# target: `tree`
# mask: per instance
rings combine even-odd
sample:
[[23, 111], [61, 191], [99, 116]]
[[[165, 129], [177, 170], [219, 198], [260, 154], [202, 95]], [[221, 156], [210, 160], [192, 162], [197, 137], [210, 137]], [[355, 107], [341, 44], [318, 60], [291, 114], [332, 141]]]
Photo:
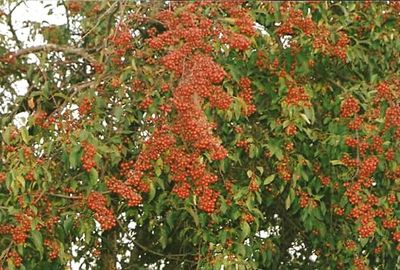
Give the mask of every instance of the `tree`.
[[[399, 267], [400, 235], [399, 183], [400, 93], [400, 4], [394, 0], [380, 3], [336, 1], [326, 2], [200, 1], [107, 1], [97, 2], [59, 1], [65, 6], [67, 21], [66, 25], [50, 26], [28, 23], [32, 38], [40, 34], [46, 39], [43, 45], [27, 46], [18, 36], [12, 20], [13, 11], [25, 1], [10, 1], [1, 8], [0, 22], [9, 29], [0, 39], [0, 130], [0, 269], [65, 269], [72, 260], [80, 260], [84, 269], [222, 269], [282, 269], [395, 269]], [[26, 93], [19, 93], [17, 85], [23, 81], [28, 85]], [[22, 114], [29, 115], [22, 125], [15, 124]]]

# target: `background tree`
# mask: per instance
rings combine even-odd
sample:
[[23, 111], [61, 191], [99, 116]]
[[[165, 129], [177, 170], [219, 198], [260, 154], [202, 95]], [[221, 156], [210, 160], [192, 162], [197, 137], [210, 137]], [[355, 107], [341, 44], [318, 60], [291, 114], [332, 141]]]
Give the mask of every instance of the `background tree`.
[[[12, 18], [14, 10], [25, 1], [9, 1], [1, 5], [0, 22], [9, 32], [0, 38], [0, 129], [0, 269], [65, 269], [72, 260], [81, 260], [81, 267], [93, 269], [222, 269], [284, 269], [396, 269], [399, 265], [400, 238], [399, 207], [400, 72], [399, 52], [400, 4], [394, 0], [380, 3], [336, 1], [332, 2], [188, 1], [123, 1], [97, 2], [59, 1], [65, 6], [67, 21], [66, 25], [52, 26], [28, 23], [32, 39], [41, 34], [45, 40], [44, 45], [28, 46], [18, 37]], [[23, 125], [14, 124], [22, 112], [29, 115]], [[18, 93], [18, 82], [28, 84], [26, 93]]]

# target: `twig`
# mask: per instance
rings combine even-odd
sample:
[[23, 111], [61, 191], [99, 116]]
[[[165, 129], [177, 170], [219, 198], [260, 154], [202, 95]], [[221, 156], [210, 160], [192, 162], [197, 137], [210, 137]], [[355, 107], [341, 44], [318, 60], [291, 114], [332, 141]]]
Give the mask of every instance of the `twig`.
[[5, 259], [6, 258], [9, 251], [12, 248], [13, 242], [10, 242], [10, 243], [6, 249], [4, 250], [3, 251], [0, 256], [0, 267], [2, 266]]
[[[195, 256], [195, 254], [188, 253], [174, 254], [164, 254], [153, 250], [145, 246], [138, 242], [134, 239], [131, 239], [132, 242], [143, 250], [147, 252], [151, 253], [158, 256], [172, 259], [176, 260], [180, 257], [193, 256]], [[128, 233], [128, 229], [124, 227], [120, 220], [117, 219], [117, 222], [124, 232]], [[193, 262], [195, 261], [188, 260], [187, 261], [195, 263]], [[176, 257], [178, 258], [175, 258]]]
[[359, 146], [360, 142], [359, 139], [359, 135], [358, 130], [356, 130], [356, 134], [357, 146], [356, 151], [358, 152], [356, 153], [357, 155], [356, 159], [357, 163], [357, 167], [355, 175], [355, 177], [358, 176], [360, 164], [360, 150]]
[[32, 205], [36, 205], [37, 202], [41, 199], [45, 192], [45, 190], [43, 190], [40, 194], [36, 200], [35, 199], [33, 203], [32, 204]]
[[22, 48], [22, 43], [19, 39], [14, 28], [12, 24], [12, 14], [18, 6], [24, 2], [25, 1], [22, 1], [18, 3], [17, 2], [16, 6], [11, 9], [10, 3], [9, 1], [9, 6], [10, 12], [11, 13], [7, 14], [7, 18], [6, 21], [13, 38], [15, 41], [18, 48]]
[[55, 197], [63, 198], [68, 199], [83, 199], [83, 197], [81, 196], [67, 195], [61, 194], [51, 193], [47, 193], [47, 195]]
[[110, 13], [114, 8], [121, 0], [117, 0], [100, 16], [99, 17], [97, 23], [88, 31], [82, 36], [82, 40], [90, 34], [93, 30], [97, 28], [104, 16], [105, 16]]

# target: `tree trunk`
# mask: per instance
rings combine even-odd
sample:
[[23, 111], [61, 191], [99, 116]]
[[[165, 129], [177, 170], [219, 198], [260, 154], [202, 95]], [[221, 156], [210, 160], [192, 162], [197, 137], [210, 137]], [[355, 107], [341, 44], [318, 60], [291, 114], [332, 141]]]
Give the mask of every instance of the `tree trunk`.
[[117, 250], [118, 252], [117, 243], [117, 231], [115, 230], [110, 230], [112, 231], [107, 231], [103, 233], [103, 238], [100, 261], [99, 262], [99, 269], [112, 270], [116, 270], [117, 256]]

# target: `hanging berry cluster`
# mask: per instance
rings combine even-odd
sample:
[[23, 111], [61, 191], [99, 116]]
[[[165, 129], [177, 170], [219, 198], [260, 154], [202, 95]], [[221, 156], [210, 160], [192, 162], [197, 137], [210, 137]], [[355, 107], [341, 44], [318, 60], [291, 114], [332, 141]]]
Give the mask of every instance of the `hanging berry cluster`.
[[104, 230], [108, 230], [113, 228], [116, 224], [116, 220], [113, 214], [113, 212], [106, 207], [107, 203], [107, 201], [103, 194], [99, 192], [91, 192], [87, 198], [87, 202], [89, 209], [90, 209], [95, 212], [94, 216], [96, 220], [100, 223], [102, 229]]
[[351, 97], [349, 97], [343, 101], [341, 108], [341, 117], [346, 118], [358, 113], [360, 109], [358, 102], [355, 98]]
[[280, 6], [280, 11], [283, 15], [281, 24], [277, 27], [277, 32], [281, 37], [297, 35], [296, 30], [299, 29], [304, 35], [313, 39], [313, 45], [314, 49], [321, 50], [323, 53], [332, 57], [336, 57], [346, 63], [346, 57], [349, 41], [347, 34], [343, 32], [338, 32], [336, 40], [330, 40], [331, 31], [324, 26], [319, 25], [311, 18], [311, 14], [304, 15], [302, 10], [295, 9], [296, 2], [292, 1], [287, 1]]
[[[400, 125], [400, 107], [392, 102], [394, 95], [388, 82], [384, 81], [376, 86], [376, 95], [371, 98], [369, 110], [361, 110], [358, 100], [351, 96], [346, 98], [341, 105], [340, 116], [342, 121], [347, 124], [348, 129], [353, 135], [347, 135], [344, 141], [350, 151], [343, 154], [342, 161], [353, 177], [342, 184], [345, 189], [343, 194], [349, 203], [346, 213], [347, 217], [353, 220], [360, 238], [376, 238], [377, 242], [383, 237], [375, 232], [392, 231], [396, 229], [400, 222], [396, 217], [392, 207], [398, 201], [391, 190], [391, 182], [387, 188], [388, 196], [379, 196], [375, 192], [375, 186], [381, 186], [385, 179], [377, 174], [382, 172], [389, 178], [396, 179], [397, 166], [390, 166], [390, 162], [394, 161], [396, 152], [385, 139], [395, 135]], [[362, 261], [356, 258], [353, 263], [360, 266]], [[380, 253], [383, 247], [379, 245], [376, 249]], [[341, 211], [342, 216], [346, 211]]]
[[50, 239], [45, 239], [44, 241], [44, 245], [48, 248], [49, 252], [48, 255], [51, 260], [56, 260], [58, 258], [60, 250], [59, 244], [57, 242], [49, 240]]
[[122, 197], [128, 201], [128, 205], [131, 206], [136, 206], [141, 203], [142, 199], [142, 197], [137, 193], [129, 186], [113, 177], [107, 181], [107, 186], [110, 191], [118, 194]]
[[18, 220], [19, 225], [15, 226], [12, 227], [10, 231], [12, 235], [13, 240], [17, 245], [25, 243], [27, 236], [28, 238], [28, 233], [31, 229], [31, 222], [29, 217], [23, 214], [18, 214], [16, 217], [17, 222]]
[[130, 31], [129, 27], [125, 24], [124, 23], [120, 23], [109, 37], [109, 39], [114, 46], [113, 56], [112, 60], [115, 64], [119, 65], [122, 64], [123, 57], [126, 53], [128, 51], [132, 49], [133, 47], [132, 41], [133, 39], [133, 35]]
[[256, 108], [252, 101], [253, 97], [252, 96], [251, 82], [249, 78], [245, 77], [244, 77], [240, 79], [239, 83], [241, 91], [239, 95], [239, 97], [241, 97], [245, 103], [246, 104], [246, 108], [243, 108], [244, 113], [247, 117], [248, 116], [252, 114], [256, 111]]
[[288, 89], [288, 92], [284, 100], [285, 103], [289, 105], [294, 105], [298, 106], [302, 105], [308, 107], [312, 104], [310, 103], [309, 99], [310, 99], [308, 95], [303, 87], [292, 87]]
[[[147, 184], [144, 179], [152, 178], [155, 162], [162, 158], [170, 168], [169, 176], [175, 184], [173, 191], [181, 198], [187, 198], [192, 194], [199, 197], [198, 207], [208, 213], [215, 211], [215, 207], [219, 192], [213, 190], [211, 185], [217, 181], [217, 176], [208, 170], [206, 165], [202, 159], [202, 155], [207, 153], [214, 160], [223, 160], [227, 155], [227, 150], [223, 147], [219, 138], [214, 135], [215, 124], [209, 121], [203, 109], [207, 102], [212, 109], [227, 110], [232, 102], [232, 98], [223, 88], [221, 84], [228, 77], [226, 71], [213, 59], [213, 52], [219, 53], [225, 44], [231, 49], [244, 50], [249, 48], [250, 42], [247, 36], [255, 33], [253, 22], [246, 9], [241, 7], [241, 1], [215, 3], [229, 14], [238, 28], [238, 33], [225, 26], [205, 13], [204, 3], [198, 2], [184, 6], [179, 12], [170, 11], [161, 11], [155, 18], [169, 30], [156, 35], [152, 35], [148, 40], [148, 45], [153, 51], [171, 81], [160, 82], [163, 94], [170, 96], [170, 106], [159, 108], [169, 113], [162, 116], [135, 162], [126, 162], [121, 164], [121, 174], [127, 179], [125, 187], [113, 181], [110, 188], [119, 193], [116, 189], [124, 190], [124, 195], [120, 194], [129, 201], [127, 186], [133, 187], [133, 191], [146, 191]], [[256, 109], [251, 102], [252, 98], [250, 80], [243, 78], [240, 83], [242, 90], [241, 95], [247, 104], [246, 115], [251, 115]]]
[[95, 163], [94, 157], [96, 153], [96, 151], [95, 147], [87, 142], [83, 142], [82, 144], [83, 150], [83, 156], [81, 157], [81, 161], [83, 165], [84, 170], [88, 172], [93, 168], [96, 166], [96, 161]]

